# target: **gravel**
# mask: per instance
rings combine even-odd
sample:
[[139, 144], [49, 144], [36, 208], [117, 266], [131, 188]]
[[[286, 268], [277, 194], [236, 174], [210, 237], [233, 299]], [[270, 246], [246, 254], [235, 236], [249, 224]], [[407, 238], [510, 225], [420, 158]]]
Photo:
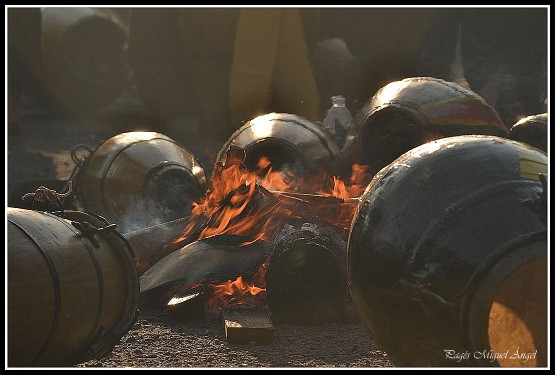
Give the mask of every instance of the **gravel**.
[[145, 368], [177, 368], [182, 367], [205, 368], [252, 368], [269, 367], [274, 368], [297, 367], [319, 368], [323, 367], [344, 368], [392, 367], [385, 352], [379, 350], [369, 336], [361, 323], [329, 323], [319, 326], [303, 326], [288, 324], [275, 325], [274, 339], [270, 343], [260, 344], [253, 342], [246, 344], [232, 344], [227, 342], [222, 321], [214, 318], [183, 319], [171, 318], [162, 311], [150, 310], [140, 310], [138, 321], [114, 348], [110, 354], [101, 359], [90, 361], [76, 365], [76, 367]]

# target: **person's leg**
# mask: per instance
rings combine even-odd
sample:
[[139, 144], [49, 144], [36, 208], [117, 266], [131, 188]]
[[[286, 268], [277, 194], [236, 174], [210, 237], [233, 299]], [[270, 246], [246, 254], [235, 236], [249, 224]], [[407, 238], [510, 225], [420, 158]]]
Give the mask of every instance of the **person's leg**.
[[299, 115], [313, 121], [321, 120], [318, 108], [318, 92], [310, 60], [299, 9], [291, 8], [284, 8], [282, 12], [279, 45], [275, 75], [275, 101], [280, 111]]
[[251, 119], [268, 111], [278, 49], [278, 39], [282, 9], [245, 8], [240, 12], [234, 49], [234, 56], [231, 69], [230, 80], [229, 104], [231, 113], [232, 127], [237, 128]]

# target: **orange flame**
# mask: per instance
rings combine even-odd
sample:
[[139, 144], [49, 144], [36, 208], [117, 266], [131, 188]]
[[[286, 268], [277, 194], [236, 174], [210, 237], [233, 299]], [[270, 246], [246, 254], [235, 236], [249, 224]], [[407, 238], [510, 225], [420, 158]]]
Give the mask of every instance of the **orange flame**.
[[[279, 171], [273, 171], [271, 161], [263, 155], [257, 163], [258, 170], [254, 172], [248, 171], [241, 162], [233, 161], [231, 165], [226, 165], [221, 162], [216, 163], [211, 180], [211, 188], [201, 200], [194, 203], [191, 218], [182, 236], [173, 243], [190, 242], [223, 233], [246, 235], [254, 239], [242, 245], [262, 239], [268, 239], [279, 224], [279, 220], [275, 220], [278, 213], [285, 217], [292, 215], [299, 218], [308, 214], [314, 214], [314, 218], [325, 217], [325, 221], [346, 230], [350, 227], [350, 223], [356, 207], [350, 204], [321, 209], [320, 205], [309, 207], [295, 207], [292, 201], [277, 207], [277, 203], [272, 203], [273, 196], [266, 196], [258, 185], [270, 190], [296, 192], [300, 188], [304, 191], [315, 191], [321, 195], [344, 199], [358, 197], [365, 189], [372, 176], [367, 171], [370, 167], [356, 164], [352, 166], [352, 174], [347, 185], [336, 176], [318, 175], [298, 179], [294, 185], [295, 176]], [[257, 198], [260, 204], [252, 204]]]
[[263, 262], [253, 276], [253, 283], [248, 283], [244, 282], [242, 276], [237, 277], [234, 281], [229, 280], [223, 283], [211, 284], [214, 292], [205, 305], [205, 311], [209, 314], [217, 315], [221, 313], [225, 307], [232, 305], [243, 305], [249, 307], [266, 307], [266, 295], [265, 280], [266, 262]]
[[322, 187], [318, 190], [318, 194], [326, 195], [343, 199], [346, 203], [338, 206], [336, 204], [332, 209], [322, 206], [318, 208], [318, 215], [322, 217], [324, 221], [338, 228], [342, 229], [348, 234], [352, 219], [355, 213], [358, 202], [355, 200], [350, 200], [350, 198], [357, 198], [363, 193], [373, 176], [368, 171], [370, 166], [354, 164], [352, 167], [352, 173], [348, 184], [334, 175], [331, 179], [325, 176], [324, 181], [328, 181], [326, 186]]
[[360, 197], [365, 190], [367, 186], [370, 182], [373, 176], [373, 175], [368, 172], [370, 165], [362, 165], [354, 164], [352, 167], [352, 174], [349, 181], [350, 183], [347, 189], [350, 197]]
[[[223, 233], [247, 235], [255, 239], [242, 245], [246, 245], [266, 236], [272, 217], [276, 210], [276, 204], [272, 202], [273, 196], [267, 196], [257, 185], [284, 188], [288, 187], [290, 178], [278, 172], [273, 172], [268, 159], [260, 159], [259, 168], [270, 168], [262, 179], [254, 172], [250, 172], [240, 163], [234, 163], [228, 166], [220, 162], [216, 163], [211, 180], [211, 188], [200, 202], [193, 203], [192, 216], [182, 236], [174, 241], [174, 243], [189, 239], [196, 240]], [[253, 202], [257, 197], [260, 204], [251, 207]], [[199, 234], [194, 232], [201, 229]], [[199, 225], [204, 227], [200, 229]]]
[[350, 198], [346, 187], [344, 182], [340, 179], [335, 176], [333, 176], [333, 187], [331, 192], [330, 195], [339, 198], [344, 198], [342, 199]]
[[265, 306], [265, 301], [266, 289], [257, 286], [251, 283], [244, 282], [242, 276], [239, 276], [235, 281], [228, 280], [227, 282], [210, 285], [213, 289], [213, 293], [209, 300], [206, 302], [205, 311], [211, 314], [220, 314], [225, 307], [232, 305], [243, 305], [251, 307], [261, 307]]
[[333, 186], [331, 191], [322, 190], [318, 193], [327, 194], [339, 198], [345, 199], [359, 197], [364, 191], [373, 176], [367, 172], [370, 166], [366, 165], [362, 165], [354, 164], [352, 167], [352, 173], [348, 184], [347, 184], [335, 176], [333, 176]]
[[257, 167], [261, 170], [263, 170], [267, 168], [271, 165], [271, 161], [267, 158], [265, 156], [261, 156], [257, 164]]
[[238, 295], [246, 294], [257, 295], [257, 294], [266, 290], [265, 288], [260, 288], [256, 286], [243, 282], [242, 276], [238, 276], [238, 278], [234, 281], [229, 280], [229, 281], [225, 283], [212, 285], [214, 289], [214, 294], [217, 296], [227, 295], [231, 296], [235, 294], [240, 294]]
[[[191, 218], [181, 237], [175, 240], [173, 244], [183, 241], [192, 241], [223, 233], [240, 234], [254, 239], [241, 245], [249, 244], [259, 239], [269, 239], [273, 235], [273, 231], [282, 227], [283, 222], [280, 218], [290, 217], [297, 218], [310, 217], [331, 224], [344, 233], [348, 233], [357, 204], [347, 199], [360, 196], [372, 176], [367, 173], [368, 166], [354, 165], [348, 185], [336, 176], [330, 177], [325, 175], [297, 178], [294, 185], [294, 176], [278, 171], [273, 171], [271, 163], [267, 158], [261, 157], [257, 165], [259, 169], [255, 172], [249, 172], [240, 161], [227, 166], [221, 162], [216, 163], [211, 180], [211, 187], [205, 196], [194, 204]], [[254, 283], [246, 283], [241, 275], [235, 280], [211, 285], [214, 292], [206, 304], [206, 311], [211, 314], [218, 314], [227, 306], [231, 304], [237, 305], [264, 306], [266, 292], [264, 280], [265, 264], [263, 264], [253, 278]], [[325, 196], [344, 199], [346, 203], [337, 205], [337, 199], [328, 204], [325, 199], [320, 203], [307, 201], [300, 198], [280, 197], [279, 204], [273, 195], [265, 189], [287, 192], [297, 192], [300, 187], [304, 191], [315, 191]]]

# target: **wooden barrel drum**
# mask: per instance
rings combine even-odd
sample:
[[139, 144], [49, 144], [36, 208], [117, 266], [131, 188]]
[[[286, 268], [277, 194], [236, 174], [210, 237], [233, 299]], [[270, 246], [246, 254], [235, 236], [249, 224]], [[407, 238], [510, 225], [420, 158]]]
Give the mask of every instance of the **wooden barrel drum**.
[[274, 240], [275, 247], [270, 256], [266, 268], [265, 277], [268, 306], [274, 321], [306, 324], [311, 325], [340, 320], [344, 317], [345, 309], [348, 293], [346, 271], [346, 245], [344, 240], [324, 226], [307, 223], [302, 225], [297, 224], [293, 225], [287, 224]]
[[78, 212], [68, 212], [65, 219], [49, 213], [8, 207], [8, 362], [10, 366], [58, 366], [74, 364], [106, 355], [135, 322], [139, 290], [138, 278], [133, 259], [132, 250], [116, 232], [94, 234], [94, 238], [85, 236], [73, 223], [86, 221], [96, 227], [104, 227], [109, 224], [101, 218]]

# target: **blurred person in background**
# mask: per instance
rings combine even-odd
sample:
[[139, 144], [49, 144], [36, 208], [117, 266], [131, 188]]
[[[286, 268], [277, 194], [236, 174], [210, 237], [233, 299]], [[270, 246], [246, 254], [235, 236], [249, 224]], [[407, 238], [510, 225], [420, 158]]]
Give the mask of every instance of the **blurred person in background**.
[[167, 119], [185, 117], [185, 124], [178, 120], [169, 128], [209, 129], [223, 140], [242, 124], [258, 115], [272, 111], [294, 113], [315, 121], [321, 121], [329, 107], [331, 96], [340, 95], [346, 97], [346, 106], [353, 114], [382, 87], [390, 82], [413, 76], [427, 76], [463, 82], [495, 108], [505, 123], [510, 125], [520, 117], [546, 111], [547, 81], [547, 10], [540, 8], [337, 8], [148, 8], [131, 10], [129, 52], [133, 80], [143, 100]]
[[41, 13], [40, 8], [8, 8], [7, 33], [7, 45], [8, 111], [8, 135], [19, 135], [21, 130], [18, 112], [24, 107], [28, 108], [37, 105], [41, 97], [39, 81], [42, 65], [41, 22]]
[[444, 8], [431, 25], [427, 40], [413, 66], [414, 75], [429, 75], [448, 80], [452, 77], [451, 64], [457, 52], [457, 40], [460, 36], [460, 57], [465, 79], [472, 90], [479, 94], [497, 111], [505, 125], [509, 127], [523, 117], [546, 112], [547, 82], [547, 8], [493, 8], [467, 8]]
[[181, 9], [162, 8], [132, 9], [130, 30], [129, 53], [132, 80], [140, 97], [154, 110], [166, 118], [170, 129], [188, 127], [189, 132], [206, 129], [214, 136], [224, 139], [245, 122], [259, 115], [271, 112], [285, 112], [300, 115], [312, 121], [320, 121], [329, 105], [330, 96], [341, 94], [351, 99], [353, 89], [359, 82], [360, 65], [345, 43], [331, 33], [323, 39], [321, 33], [321, 10], [312, 8], [185, 8]]

